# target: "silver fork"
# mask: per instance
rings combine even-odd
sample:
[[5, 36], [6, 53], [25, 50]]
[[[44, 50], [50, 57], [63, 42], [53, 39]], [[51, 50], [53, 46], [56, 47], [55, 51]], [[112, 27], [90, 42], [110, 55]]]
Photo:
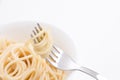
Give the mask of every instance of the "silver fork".
[[48, 58], [47, 56], [47, 61], [57, 68], [63, 70], [68, 71], [72, 71], [77, 70], [82, 72], [96, 79], [97, 80], [108, 80], [103, 77], [98, 73], [88, 68], [81, 66], [77, 65], [75, 61], [68, 55], [63, 52], [63, 50], [58, 47], [54, 45], [52, 51], [51, 49], [51, 54], [50, 54]]
[[[50, 55], [46, 58], [47, 61], [55, 67], [62, 70], [67, 71], [73, 71], [77, 70], [82, 72], [92, 77], [97, 80], [107, 80], [107, 79], [103, 77], [98, 73], [88, 68], [81, 66], [77, 65], [75, 61], [68, 55], [64, 53], [64, 51], [55, 45], [53, 45]], [[34, 29], [33, 32], [34, 34], [30, 36], [33, 37], [33, 35], [37, 35], [35, 34], [40, 33], [38, 32], [42, 30], [42, 28], [37, 22], [37, 26], [39, 27], [35, 27], [35, 31]], [[35, 43], [39, 43], [39, 39], [37, 38], [35, 39], [34, 40]]]

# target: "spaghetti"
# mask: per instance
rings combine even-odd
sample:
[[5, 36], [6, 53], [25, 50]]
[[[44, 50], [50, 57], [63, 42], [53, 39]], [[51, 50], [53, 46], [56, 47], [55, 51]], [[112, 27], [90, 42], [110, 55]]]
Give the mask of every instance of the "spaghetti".
[[[48, 37], [50, 36], [46, 35], [46, 37], [44, 37], [41, 41], [41, 43], [33, 45], [30, 40], [29, 43], [28, 41], [26, 45], [26, 43], [17, 43], [9, 41], [4, 39], [0, 39], [0, 80], [63, 80], [64, 78], [64, 71], [62, 71], [58, 69], [57, 69], [51, 65], [43, 58], [37, 54], [35, 53], [37, 52], [43, 55], [42, 53], [47, 53], [51, 50], [50, 49], [51, 44], [48, 42], [47, 42], [49, 38]], [[39, 50], [38, 48], [39, 45]]]

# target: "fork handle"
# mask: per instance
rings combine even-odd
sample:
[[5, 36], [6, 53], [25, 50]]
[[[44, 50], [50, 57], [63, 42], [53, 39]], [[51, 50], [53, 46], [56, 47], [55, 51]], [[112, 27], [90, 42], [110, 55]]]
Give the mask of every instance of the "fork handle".
[[84, 67], [80, 67], [76, 70], [82, 71], [84, 73], [89, 75], [97, 80], [107, 80], [107, 79], [103, 77], [98, 73], [88, 68]]

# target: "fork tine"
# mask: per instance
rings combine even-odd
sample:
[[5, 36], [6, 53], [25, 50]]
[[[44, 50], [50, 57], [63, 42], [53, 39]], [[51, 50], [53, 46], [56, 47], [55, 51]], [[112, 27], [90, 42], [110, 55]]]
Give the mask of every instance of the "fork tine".
[[49, 56], [51, 57], [54, 62], [57, 62], [57, 58], [52, 52]]
[[[38, 28], [37, 30], [37, 27], [35, 27], [35, 31], [33, 30], [34, 35], [35, 35], [40, 32]], [[40, 38], [38, 37], [36, 37], [37, 42], [40, 42]]]
[[37, 27], [35, 27], [36, 32], [39, 33], [39, 29], [38, 31]]
[[36, 35], [36, 32], [33, 30], [34, 35]]
[[46, 60], [51, 64], [55, 66], [57, 64], [52, 60], [50, 59], [52, 58], [47, 57]]
[[56, 55], [53, 51], [53, 49], [51, 52], [57, 59], [59, 55]]
[[[34, 40], [33, 38], [34, 42], [35, 44], [36, 42], [35, 38]], [[33, 37], [33, 35], [31, 34], [32, 39]]]
[[[36, 35], [36, 33], [33, 29], [33, 34], [31, 34], [32, 39], [34, 36], [32, 35]], [[38, 40], [34, 39], [34, 43], [37, 43], [37, 41]]]
[[[37, 36], [35, 40], [34, 38], [35, 42], [36, 43], [40, 41], [38, 37]], [[33, 29], [33, 34], [36, 35], [37, 35], [37, 31], [34, 31]]]
[[40, 31], [42, 31], [42, 28], [38, 22], [37, 25]]
[[59, 48], [58, 48], [54, 45], [53, 44], [53, 48], [51, 52], [57, 57], [60, 57], [62, 53]]
[[[36, 26], [35, 29], [38, 34], [40, 31]], [[36, 37], [38, 41], [39, 42], [40, 42], [40, 38], [38, 37]]]
[[54, 44], [53, 47], [59, 54], [60, 52], [58, 49]]
[[57, 58], [61, 55], [53, 48], [51, 52], [51, 54], [52, 54], [57, 57], [55, 58]]

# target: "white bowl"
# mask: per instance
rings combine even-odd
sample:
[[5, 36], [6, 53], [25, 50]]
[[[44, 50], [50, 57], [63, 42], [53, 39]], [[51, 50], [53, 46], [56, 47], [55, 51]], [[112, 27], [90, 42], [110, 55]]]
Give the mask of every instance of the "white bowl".
[[[36, 25], [37, 22], [27, 21], [23, 22], [16, 22], [3, 25], [0, 26], [0, 38], [1, 36], [7, 38], [7, 39], [11, 39], [16, 41], [23, 42], [27, 40], [29, 37], [30, 39], [30, 33], [31, 35], [32, 31]], [[64, 52], [70, 55], [70, 56], [74, 56], [75, 52], [76, 52], [74, 43], [73, 42], [71, 38], [64, 32], [56, 27], [53, 26], [48, 24], [42, 23], [40, 23], [40, 25], [46, 28], [50, 31], [52, 36], [53, 36], [54, 43], [64, 50]]]

